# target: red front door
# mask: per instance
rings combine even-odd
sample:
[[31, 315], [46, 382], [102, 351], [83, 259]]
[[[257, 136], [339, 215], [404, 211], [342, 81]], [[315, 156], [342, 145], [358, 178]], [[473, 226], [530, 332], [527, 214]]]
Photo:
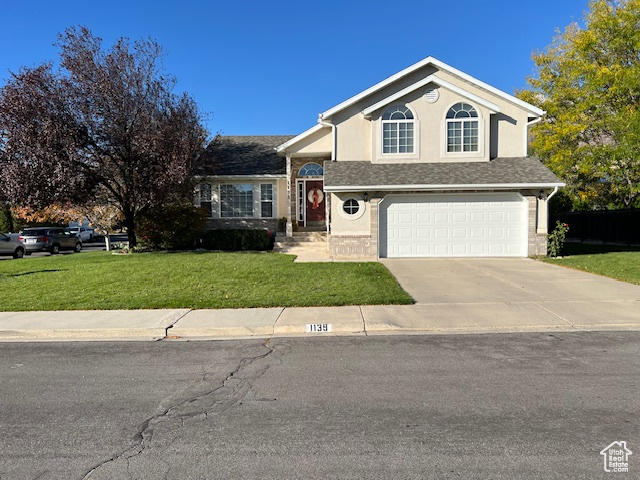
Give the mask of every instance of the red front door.
[[306, 189], [305, 187], [306, 199], [306, 222], [325, 222], [325, 196], [323, 190], [323, 181], [305, 181]]

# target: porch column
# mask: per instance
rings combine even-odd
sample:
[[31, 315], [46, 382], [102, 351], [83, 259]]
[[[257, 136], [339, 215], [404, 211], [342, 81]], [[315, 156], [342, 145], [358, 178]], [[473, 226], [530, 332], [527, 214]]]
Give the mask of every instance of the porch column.
[[291, 160], [290, 156], [286, 156], [286, 165], [287, 187], [287, 211], [286, 234], [287, 237], [293, 237], [292, 211], [292, 187]]

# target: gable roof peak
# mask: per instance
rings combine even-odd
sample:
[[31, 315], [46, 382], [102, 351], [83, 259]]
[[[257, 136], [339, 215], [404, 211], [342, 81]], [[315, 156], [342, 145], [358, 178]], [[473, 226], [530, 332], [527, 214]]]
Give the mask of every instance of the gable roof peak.
[[492, 93], [502, 98], [523, 108], [537, 117], [544, 115], [544, 111], [530, 104], [479, 80], [439, 60], [432, 56], [428, 56], [422, 60], [408, 67], [350, 98], [320, 114], [320, 119], [327, 119], [348, 107], [408, 75], [428, 65], [432, 65], [440, 70], [446, 71], [466, 81]]

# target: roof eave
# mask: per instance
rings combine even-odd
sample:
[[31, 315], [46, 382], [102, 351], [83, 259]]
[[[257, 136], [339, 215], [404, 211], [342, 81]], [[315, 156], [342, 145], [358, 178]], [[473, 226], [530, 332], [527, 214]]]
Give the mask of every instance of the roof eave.
[[419, 190], [423, 191], [440, 190], [502, 190], [525, 189], [544, 189], [567, 186], [561, 182], [545, 182], [523, 183], [474, 184], [425, 184], [379, 185], [361, 185], [335, 186], [327, 185], [325, 180], [324, 190], [330, 192], [378, 191], [408, 191]]
[[279, 154], [285, 153], [286, 149], [320, 130], [323, 128], [329, 128], [319, 123], [314, 126], [308, 129], [297, 136], [282, 144], [276, 147], [275, 146], [275, 151]]

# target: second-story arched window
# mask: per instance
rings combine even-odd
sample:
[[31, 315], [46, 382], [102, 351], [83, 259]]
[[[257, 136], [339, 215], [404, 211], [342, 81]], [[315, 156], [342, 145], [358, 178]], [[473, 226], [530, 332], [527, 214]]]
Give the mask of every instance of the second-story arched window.
[[447, 153], [466, 152], [478, 152], [479, 148], [478, 121], [478, 114], [475, 108], [469, 104], [460, 102], [452, 106], [447, 113], [446, 118], [447, 144]]
[[405, 104], [398, 104], [390, 107], [385, 110], [382, 115], [382, 150], [383, 154], [389, 154], [414, 153], [414, 117], [412, 112]]

